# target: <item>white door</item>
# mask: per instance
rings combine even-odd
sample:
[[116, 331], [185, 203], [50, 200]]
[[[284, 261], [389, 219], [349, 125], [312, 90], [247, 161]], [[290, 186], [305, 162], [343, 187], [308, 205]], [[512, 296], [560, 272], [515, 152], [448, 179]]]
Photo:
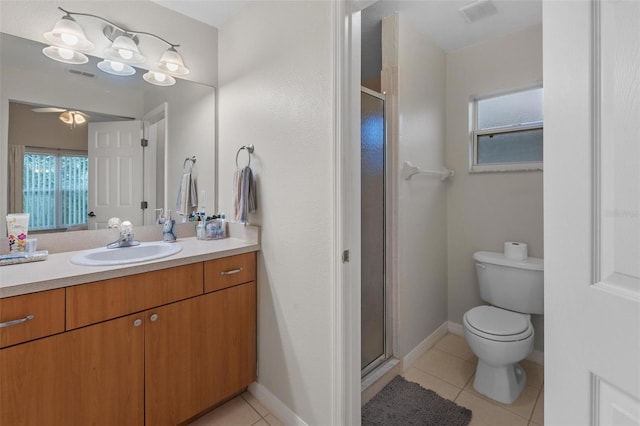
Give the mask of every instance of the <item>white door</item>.
[[640, 425], [640, 2], [634, 0], [556, 1], [543, 2], [544, 47], [545, 133], [544, 182], [545, 212], [545, 425]]
[[132, 222], [135, 227], [143, 224], [143, 211], [140, 206], [143, 199], [143, 148], [141, 144], [143, 125], [142, 121], [120, 121], [116, 122], [90, 123], [88, 152], [89, 162], [89, 229], [104, 229], [110, 217], [119, 217], [122, 221], [127, 220]]

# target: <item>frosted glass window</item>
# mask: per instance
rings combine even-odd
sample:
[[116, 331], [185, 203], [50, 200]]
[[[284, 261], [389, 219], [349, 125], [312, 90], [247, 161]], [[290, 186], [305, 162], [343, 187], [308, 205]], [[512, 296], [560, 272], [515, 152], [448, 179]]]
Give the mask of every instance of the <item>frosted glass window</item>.
[[472, 121], [474, 125], [472, 132], [472, 156], [471, 171], [477, 171], [542, 170], [543, 152], [543, 88], [536, 88], [493, 97], [475, 100], [472, 105]]
[[514, 93], [502, 96], [494, 97], [477, 101], [478, 123], [477, 125], [478, 129], [486, 129], [499, 127], [537, 123], [542, 123], [543, 119], [543, 88]]

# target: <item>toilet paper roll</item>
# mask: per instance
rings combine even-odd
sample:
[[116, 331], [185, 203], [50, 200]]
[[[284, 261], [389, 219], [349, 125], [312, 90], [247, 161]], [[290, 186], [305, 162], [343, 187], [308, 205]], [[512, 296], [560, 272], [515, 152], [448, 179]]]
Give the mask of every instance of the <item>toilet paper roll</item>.
[[504, 242], [504, 251], [505, 257], [514, 260], [522, 261], [527, 259], [528, 255], [528, 249], [527, 244], [518, 242]]

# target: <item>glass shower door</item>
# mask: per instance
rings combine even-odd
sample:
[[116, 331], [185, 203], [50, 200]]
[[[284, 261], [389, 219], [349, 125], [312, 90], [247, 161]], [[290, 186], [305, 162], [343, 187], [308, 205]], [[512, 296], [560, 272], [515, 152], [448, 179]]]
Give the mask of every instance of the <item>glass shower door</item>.
[[361, 256], [361, 373], [363, 377], [386, 359], [386, 355], [385, 244], [385, 180], [386, 148], [384, 106], [384, 96], [364, 88], [361, 93]]

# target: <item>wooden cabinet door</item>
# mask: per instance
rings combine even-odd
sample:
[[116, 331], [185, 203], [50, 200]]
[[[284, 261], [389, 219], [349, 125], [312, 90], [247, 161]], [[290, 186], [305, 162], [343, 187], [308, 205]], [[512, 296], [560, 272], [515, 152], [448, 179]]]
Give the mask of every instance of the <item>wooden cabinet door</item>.
[[147, 311], [145, 315], [146, 319], [145, 339], [146, 393], [146, 425], [173, 425], [181, 423], [221, 401], [226, 397], [238, 392], [255, 380], [256, 346], [256, 282], [246, 284]]
[[215, 353], [215, 373], [214, 394], [217, 402], [234, 394], [245, 388], [256, 379], [256, 285], [255, 281], [226, 289], [203, 297], [207, 306], [204, 313], [205, 317], [205, 323], [210, 329], [210, 333], [217, 338], [207, 341], [213, 345], [212, 349]]
[[[207, 359], [209, 354], [198, 352], [198, 340], [202, 338], [198, 332], [197, 326], [200, 321], [202, 304], [199, 297], [145, 311], [146, 324], [145, 335], [145, 424], [155, 426], [180, 424], [205, 408], [202, 402], [205, 396], [198, 386], [200, 358]], [[206, 376], [211, 372], [204, 372]]]
[[0, 425], [63, 425], [67, 426], [104, 425], [143, 425], [144, 365], [144, 331], [142, 325], [135, 327], [134, 322], [140, 315], [132, 315], [122, 318], [0, 350]]

